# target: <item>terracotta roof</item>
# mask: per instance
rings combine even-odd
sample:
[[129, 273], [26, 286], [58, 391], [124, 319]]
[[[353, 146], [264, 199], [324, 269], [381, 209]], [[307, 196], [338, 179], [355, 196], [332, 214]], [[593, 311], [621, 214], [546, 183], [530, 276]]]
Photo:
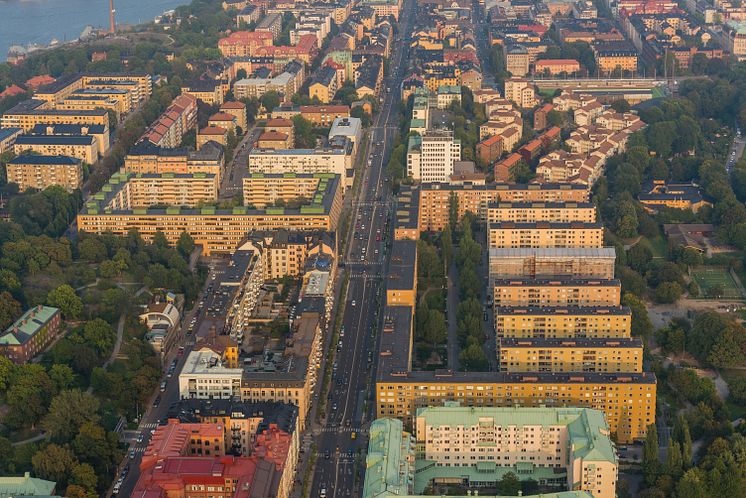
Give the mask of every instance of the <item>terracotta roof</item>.
[[227, 133], [227, 132], [224, 128], [215, 126], [208, 126], [208, 127], [201, 129], [199, 132], [200, 135], [223, 135]]

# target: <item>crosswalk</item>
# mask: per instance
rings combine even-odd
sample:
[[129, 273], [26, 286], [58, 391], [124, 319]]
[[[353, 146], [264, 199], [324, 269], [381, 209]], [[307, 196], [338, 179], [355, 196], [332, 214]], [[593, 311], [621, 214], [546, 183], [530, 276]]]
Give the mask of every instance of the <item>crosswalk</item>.
[[147, 429], [149, 430], [154, 429], [158, 427], [158, 423], [157, 422], [153, 422], [151, 423], [147, 423], [142, 425], [141, 428], [143, 429]]
[[332, 427], [326, 426], [320, 429], [320, 433], [334, 433], [338, 434], [355, 432], [358, 435], [367, 434], [368, 430], [364, 428], [348, 427]]
[[350, 273], [349, 276], [350, 279], [374, 280], [379, 280], [383, 279], [383, 276], [379, 274], [356, 273], [355, 273]]

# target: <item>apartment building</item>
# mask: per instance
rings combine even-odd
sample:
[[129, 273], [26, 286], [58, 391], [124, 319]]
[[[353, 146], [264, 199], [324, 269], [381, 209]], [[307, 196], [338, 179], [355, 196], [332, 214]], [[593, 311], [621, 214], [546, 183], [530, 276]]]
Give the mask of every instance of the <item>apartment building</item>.
[[244, 132], [248, 130], [248, 123], [246, 106], [243, 102], [237, 101], [226, 101], [220, 107], [220, 112], [232, 115], [235, 119], [236, 125], [241, 128]]
[[40, 101], [25, 101], [5, 112], [0, 119], [0, 128], [21, 128], [27, 133], [39, 124], [50, 125], [62, 124], [83, 125], [98, 125], [105, 126], [108, 131], [109, 117], [107, 111], [102, 109], [88, 110], [67, 110], [45, 109]]
[[316, 98], [322, 103], [328, 103], [332, 101], [339, 87], [336, 70], [326, 64], [317, 70], [309, 84], [308, 92], [311, 99]]
[[214, 352], [208, 349], [190, 352], [178, 379], [179, 398], [212, 399], [224, 399], [239, 398], [241, 394], [241, 382], [243, 370], [239, 368], [230, 368], [223, 366], [221, 358]]
[[617, 441], [624, 444], [644, 439], [648, 425], [655, 422], [656, 386], [656, 376], [650, 373], [530, 373], [480, 372], [464, 373], [404, 372], [399, 375], [384, 374], [379, 376], [376, 385], [376, 417], [394, 417], [407, 422], [414, 422], [418, 408], [443, 406], [446, 402], [455, 401], [466, 407], [534, 407], [563, 408], [567, 407], [586, 408], [602, 411], [606, 417], [611, 432], [616, 433]]
[[267, 149], [253, 148], [248, 154], [248, 169], [250, 173], [275, 174], [291, 173], [300, 174], [332, 173], [339, 175], [343, 178], [348, 178], [347, 172], [353, 168], [352, 157], [353, 142], [345, 139], [343, 147], [322, 147], [314, 149]]
[[599, 73], [608, 74], [617, 70], [637, 73], [638, 64], [638, 54], [634, 47], [628, 42], [608, 42], [606, 43], [600, 43], [592, 45], [592, 47]]
[[83, 179], [82, 163], [80, 159], [67, 156], [47, 156], [22, 154], [9, 161], [6, 165], [7, 182], [17, 184], [19, 191], [23, 192], [30, 188], [42, 190], [54, 185], [60, 186], [70, 192], [81, 187]]
[[319, 183], [325, 175], [321, 174], [296, 174], [292, 173], [278, 174], [253, 173], [243, 179], [243, 191], [244, 205], [262, 208], [276, 204], [278, 200], [286, 203], [294, 201], [300, 197], [308, 199], [312, 199], [316, 194]]
[[579, 222], [592, 223], [596, 222], [596, 209], [594, 204], [590, 202], [513, 202], [490, 202], [487, 206], [487, 223], [508, 222], [526, 223], [531, 222]]
[[424, 183], [419, 187], [418, 223], [420, 231], [440, 231], [449, 223], [449, 200], [453, 195], [457, 201], [459, 219], [467, 212], [475, 213], [480, 220], [487, 220], [488, 203], [494, 202], [589, 202], [589, 191], [587, 186], [563, 183], [551, 184], [526, 184], [492, 183], [484, 185], [477, 185], [465, 182], [459, 185], [451, 184]]
[[241, 249], [251, 249], [262, 255], [263, 261], [263, 280], [281, 279], [286, 276], [304, 276], [307, 271], [306, 265], [312, 258], [324, 256], [333, 261], [337, 258], [336, 234], [323, 232], [293, 231], [282, 229], [275, 231], [250, 233], [245, 243], [240, 246]]
[[2, 128], [0, 131], [0, 154], [12, 149], [13, 144], [14, 144], [17, 137], [23, 135], [23, 130], [20, 128]]
[[109, 205], [110, 209], [117, 210], [147, 208], [154, 205], [181, 206], [191, 207], [217, 202], [218, 186], [217, 176], [203, 173], [183, 174], [170, 173], [154, 174], [139, 173], [129, 176], [122, 189], [118, 190]]
[[[479, 462], [472, 466], [450, 467], [431, 461], [422, 461], [416, 449], [415, 438], [411, 433], [404, 430], [404, 425], [400, 420], [391, 418], [380, 418], [371, 422], [366, 464], [365, 479], [363, 485], [363, 498], [394, 498], [406, 496], [413, 498], [424, 498], [432, 485], [448, 485], [456, 480], [470, 487], [496, 486], [500, 478], [508, 469], [496, 465], [492, 462]], [[566, 476], [560, 473], [562, 469], [543, 468], [521, 465], [521, 472], [516, 466], [510, 470], [521, 479], [531, 479], [543, 486], [550, 484], [560, 487], [566, 486]], [[593, 498], [592, 493], [585, 491], [575, 490], [546, 493], [539, 495], [523, 495], [527, 498]]]
[[84, 136], [89, 135], [95, 137], [98, 150], [99, 156], [103, 156], [108, 153], [110, 146], [110, 136], [108, 127], [101, 125], [66, 125], [60, 124], [54, 125], [38, 124], [29, 131], [29, 134], [34, 135], [76, 136]]
[[125, 173], [146, 174], [163, 174], [167, 173], [180, 174], [189, 174], [202, 173], [215, 176], [219, 185], [222, 176], [224, 161], [224, 154], [223, 149], [218, 143], [210, 142], [205, 144], [197, 151], [186, 148], [169, 148], [156, 146], [147, 141], [142, 141], [131, 148], [125, 158], [124, 169]]
[[496, 279], [517, 278], [556, 278], [563, 277], [574, 278], [613, 279], [616, 255], [613, 246], [602, 248], [563, 248], [507, 249], [489, 248], [489, 270], [491, 285]]
[[196, 131], [196, 146], [198, 151], [205, 145], [209, 143], [217, 143], [224, 147], [227, 146], [228, 138], [228, 130], [218, 126], [207, 126]]
[[[77, 216], [78, 230], [96, 233], [110, 232], [114, 234], [125, 235], [132, 229], [138, 230], [145, 240], [151, 240], [157, 231], [163, 233], [170, 244], [175, 244], [183, 232], [189, 233], [198, 245], [202, 245], [205, 254], [220, 253], [232, 253], [245, 238], [246, 233], [256, 230], [270, 230], [282, 228], [294, 230], [312, 230], [335, 231], [342, 208], [342, 192], [339, 175], [320, 175], [316, 192], [308, 203], [295, 207], [269, 207], [265, 209], [257, 209], [241, 206], [230, 209], [218, 209], [212, 206], [191, 209], [174, 206], [170, 207], [134, 208], [125, 205], [122, 209], [113, 209], [113, 203], [130, 178], [128, 173], [115, 173], [106, 186], [89, 200]], [[295, 178], [289, 178], [288, 183], [295, 183]]]
[[197, 122], [197, 98], [191, 95], [183, 94], [175, 98], [173, 102], [159, 118], [153, 123], [148, 128], [140, 139], [140, 141], [148, 141], [154, 145], [162, 147], [175, 148], [180, 145], [184, 135], [196, 126]]
[[523, 307], [552, 306], [615, 306], [620, 303], [621, 293], [621, 285], [619, 280], [610, 279], [568, 278], [541, 278], [537, 279], [519, 278], [495, 279], [492, 284], [493, 290], [494, 305], [498, 307], [513, 306]]
[[557, 75], [564, 73], [570, 75], [580, 71], [580, 66], [579, 62], [573, 59], [545, 59], [536, 61], [534, 65], [534, 72], [540, 75], [544, 74]]
[[505, 80], [504, 87], [504, 94], [505, 98], [514, 102], [521, 108], [534, 108], [537, 104], [533, 84], [528, 80], [521, 78], [509, 78]]
[[629, 308], [617, 306], [604, 306], [582, 307], [577, 306], [559, 307], [550, 306], [544, 307], [495, 307], [495, 328], [498, 339], [502, 337], [531, 338], [619, 338], [630, 337], [631, 313]]
[[26, 363], [47, 349], [56, 339], [60, 332], [62, 321], [60, 310], [53, 307], [38, 305], [28, 310], [4, 331], [0, 337], [0, 355], [4, 356], [14, 363], [19, 364]]
[[[588, 491], [594, 498], [614, 497], [618, 475], [618, 462], [614, 445], [611, 440], [611, 432], [602, 412], [585, 408], [545, 408], [463, 407], [455, 403], [440, 407], [424, 408], [417, 411], [415, 422], [415, 441], [424, 461], [436, 463], [439, 472], [448, 475], [447, 470], [451, 469], [466, 473], [471, 481], [483, 480], [482, 467], [486, 464], [500, 468], [518, 469], [529, 464], [535, 469], [552, 469], [557, 475], [557, 480], [548, 478], [544, 485], [557, 485], [559, 480], [563, 489]], [[494, 471], [493, 478], [496, 483], [501, 473]], [[522, 475], [520, 469], [515, 474]]]
[[267, 31], [257, 31], [253, 32], [243, 31], [238, 31], [230, 34], [228, 37], [222, 38], [218, 41], [218, 48], [224, 57], [243, 57], [255, 55], [260, 47], [268, 47], [272, 45], [273, 41], [273, 34]]
[[459, 139], [455, 139], [451, 131], [434, 131], [427, 131], [422, 135], [414, 135], [409, 138], [407, 154], [407, 176], [422, 182], [447, 182], [454, 171], [454, 163], [461, 160], [461, 143]]
[[513, 373], [524, 372], [542, 372], [559, 373], [564, 372], [641, 373], [643, 364], [643, 346], [641, 338], [500, 338], [498, 342], [498, 354], [500, 371]]
[[298, 407], [298, 427], [303, 431], [313, 395], [313, 388], [317, 379], [317, 367], [322, 347], [322, 316], [317, 312], [304, 312], [292, 323], [291, 330], [292, 337], [291, 342], [292, 346], [286, 346], [281, 353], [264, 363], [249, 363], [245, 368], [241, 391], [241, 399], [252, 403], [273, 401], [292, 404]]
[[600, 222], [589, 223], [579, 222], [566, 223], [542, 222], [517, 223], [513, 222], [497, 222], [488, 224], [488, 243], [490, 248], [507, 249], [536, 248], [602, 248], [604, 240], [604, 228]]
[[72, 135], [68, 136], [52, 135], [22, 135], [17, 137], [14, 146], [14, 152], [19, 155], [27, 152], [31, 152], [38, 155], [59, 156], [66, 156], [78, 159], [88, 164], [93, 164], [99, 159], [99, 151], [97, 142], [95, 137], [91, 135]]

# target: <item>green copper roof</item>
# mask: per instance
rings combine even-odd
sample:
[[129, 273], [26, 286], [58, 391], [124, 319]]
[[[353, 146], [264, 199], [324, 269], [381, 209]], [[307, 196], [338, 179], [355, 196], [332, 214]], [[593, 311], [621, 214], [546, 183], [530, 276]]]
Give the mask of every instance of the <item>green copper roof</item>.
[[59, 313], [58, 308], [43, 306], [39, 305], [26, 311], [18, 320], [8, 327], [0, 338], [0, 344], [7, 345], [20, 345], [26, 342]]
[[13, 476], [9, 477], [0, 477], [0, 498], [7, 498], [23, 496], [46, 497], [52, 497], [56, 484], [55, 482], [31, 477], [28, 472], [23, 476], [17, 477]]

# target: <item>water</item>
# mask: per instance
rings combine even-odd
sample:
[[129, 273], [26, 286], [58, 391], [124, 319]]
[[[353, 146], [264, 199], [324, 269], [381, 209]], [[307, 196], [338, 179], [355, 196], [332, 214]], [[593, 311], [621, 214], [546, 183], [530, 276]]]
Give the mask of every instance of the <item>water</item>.
[[[11, 45], [26, 45], [30, 43], [46, 45], [54, 38], [62, 42], [78, 38], [86, 25], [109, 28], [109, 0], [0, 0], [0, 61], [4, 61], [6, 53]], [[133, 24], [152, 21], [154, 17], [167, 10], [189, 3], [190, 0], [114, 0], [117, 24]]]

